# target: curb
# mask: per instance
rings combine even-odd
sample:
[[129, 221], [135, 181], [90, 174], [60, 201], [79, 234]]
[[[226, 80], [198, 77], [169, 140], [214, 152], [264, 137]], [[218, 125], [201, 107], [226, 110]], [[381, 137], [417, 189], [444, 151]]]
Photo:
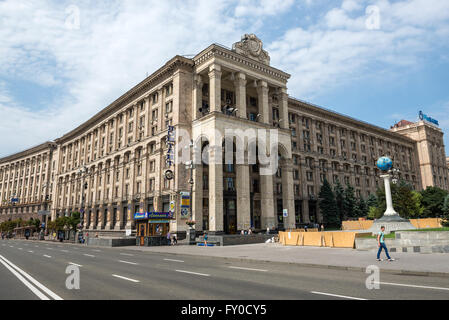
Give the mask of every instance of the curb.
[[[315, 264], [311, 263], [291, 262], [275, 261], [264, 259], [244, 258], [234, 257], [214, 256], [210, 256], [187, 253], [176, 253], [168, 252], [152, 251], [137, 249], [131, 249], [134, 251], [154, 253], [164, 254], [178, 256], [182, 255], [186, 255], [195, 257], [216, 258], [227, 260], [239, 261], [254, 262], [261, 262], [275, 264], [286, 265], [293, 265], [303, 267], [317, 268], [324, 269], [342, 270], [347, 271], [353, 271], [366, 273], [366, 267], [340, 266], [335, 265]], [[386, 269], [380, 268], [380, 271], [385, 273], [392, 274], [397, 274], [414, 276], [418, 276], [439, 277], [449, 278], [449, 272], [445, 273], [445, 272], [418, 271], [399, 269]]]

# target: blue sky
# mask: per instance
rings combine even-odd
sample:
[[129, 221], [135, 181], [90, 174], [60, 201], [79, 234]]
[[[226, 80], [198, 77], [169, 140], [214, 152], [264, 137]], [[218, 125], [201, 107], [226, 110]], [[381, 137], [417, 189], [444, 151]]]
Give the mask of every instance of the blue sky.
[[0, 0], [0, 156], [4, 156], [60, 136], [81, 124], [177, 54], [195, 54], [214, 42], [230, 47], [245, 33], [254, 33], [263, 40], [265, 49], [270, 53], [272, 65], [291, 74], [289, 85], [290, 95], [386, 128], [401, 119], [416, 121], [419, 109], [439, 121], [445, 135], [446, 153], [449, 153], [449, 0], [294, 0], [161, 1], [38, 1], [27, 0]]

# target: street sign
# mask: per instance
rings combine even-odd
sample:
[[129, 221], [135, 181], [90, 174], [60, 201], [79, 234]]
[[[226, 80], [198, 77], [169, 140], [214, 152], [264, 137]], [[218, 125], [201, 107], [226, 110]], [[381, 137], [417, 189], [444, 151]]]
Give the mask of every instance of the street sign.
[[170, 201], [170, 210], [168, 211], [173, 212], [174, 212], [175, 206], [175, 202], [174, 201]]
[[283, 217], [286, 217], [284, 218], [288, 217], [288, 209], [283, 209]]

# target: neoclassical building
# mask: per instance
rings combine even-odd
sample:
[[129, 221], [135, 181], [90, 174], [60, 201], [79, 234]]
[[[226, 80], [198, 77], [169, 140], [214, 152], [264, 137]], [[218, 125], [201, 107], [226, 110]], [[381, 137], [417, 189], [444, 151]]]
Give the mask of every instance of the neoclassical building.
[[[175, 218], [170, 222], [170, 231], [182, 233], [187, 229], [186, 221], [191, 215], [181, 210], [181, 192], [192, 192], [192, 219], [196, 221], [196, 230], [207, 230], [213, 233], [235, 233], [242, 229], [293, 228], [299, 224], [323, 221], [318, 206], [318, 192], [324, 180], [352, 184], [358, 197], [366, 197], [382, 184], [375, 163], [379, 156], [390, 155], [403, 178], [419, 190], [429, 185], [437, 185], [448, 190], [448, 170], [441, 170], [445, 157], [442, 130], [425, 122], [401, 124], [387, 130], [288, 96], [287, 86], [290, 75], [270, 65], [270, 58], [256, 35], [246, 35], [230, 49], [214, 43], [192, 58], [177, 56], [82, 125], [54, 141], [0, 160], [0, 222], [16, 216], [27, 217], [52, 212], [47, 218], [52, 219], [78, 211], [83, 211], [84, 229], [106, 234], [120, 234], [135, 227], [134, 214], [138, 212], [167, 212], [173, 209]], [[184, 139], [192, 140], [182, 151], [191, 154], [196, 163], [192, 170], [183, 163], [177, 163], [180, 153], [172, 154], [171, 142], [179, 143]], [[276, 145], [260, 146], [244, 134], [249, 130], [260, 132], [276, 132]], [[276, 157], [278, 167], [272, 174], [262, 174], [268, 165], [257, 158], [255, 162], [247, 161], [253, 149], [267, 157]], [[236, 159], [238, 147], [243, 147], [244, 162], [228, 164], [223, 161], [227, 142], [231, 147], [231, 158]], [[226, 130], [243, 133], [227, 139]], [[167, 170], [172, 170], [174, 178], [170, 180], [165, 175]], [[10, 203], [13, 197], [19, 202]], [[167, 162], [167, 155], [174, 163]]]

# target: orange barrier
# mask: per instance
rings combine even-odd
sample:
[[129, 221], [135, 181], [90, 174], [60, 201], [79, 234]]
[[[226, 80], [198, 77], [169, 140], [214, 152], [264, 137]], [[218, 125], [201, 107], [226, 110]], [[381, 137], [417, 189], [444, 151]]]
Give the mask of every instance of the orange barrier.
[[440, 218], [425, 218], [423, 219], [410, 219], [411, 224], [417, 228], [417, 229], [434, 228], [438, 228], [442, 227]]
[[322, 233], [318, 232], [304, 232], [303, 235], [303, 242], [304, 246], [317, 246], [321, 247], [322, 245]]
[[313, 246], [320, 247], [324, 246], [327, 247], [350, 248], [354, 248], [355, 243], [355, 239], [359, 234], [355, 232], [288, 232], [279, 232], [279, 242], [284, 245], [295, 246]]
[[324, 244], [324, 246], [329, 247], [334, 247], [333, 236], [333, 232], [323, 232]]
[[334, 232], [332, 236], [333, 236], [333, 243], [334, 247], [345, 248], [354, 248], [355, 242], [356, 233], [354, 232]]
[[343, 221], [342, 224], [342, 229], [345, 230], [365, 230], [369, 229], [373, 225], [373, 221], [371, 220], [361, 220], [357, 221]]

